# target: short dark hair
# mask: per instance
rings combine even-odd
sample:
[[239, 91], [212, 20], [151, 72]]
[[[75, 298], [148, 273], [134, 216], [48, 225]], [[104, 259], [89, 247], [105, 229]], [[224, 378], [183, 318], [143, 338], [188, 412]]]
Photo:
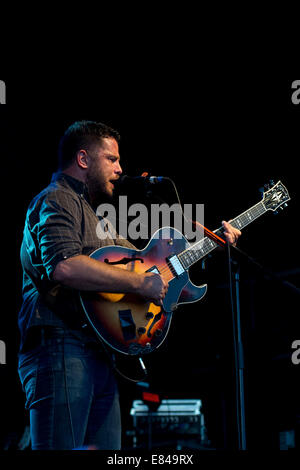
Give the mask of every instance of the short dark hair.
[[82, 120], [84, 121], [77, 121], [70, 125], [61, 138], [59, 143], [58, 154], [58, 165], [60, 170], [63, 170], [69, 167], [74, 160], [77, 152], [81, 149], [89, 150], [95, 144], [101, 144], [103, 138], [107, 138], [109, 137], [114, 138], [118, 143], [120, 140], [120, 136], [118, 132], [105, 124], [99, 122]]

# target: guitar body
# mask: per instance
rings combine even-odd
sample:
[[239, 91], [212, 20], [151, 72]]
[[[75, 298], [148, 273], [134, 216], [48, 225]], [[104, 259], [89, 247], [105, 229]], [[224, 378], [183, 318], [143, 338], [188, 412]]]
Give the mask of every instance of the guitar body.
[[[167, 335], [175, 308], [180, 304], [198, 301], [206, 294], [207, 285], [195, 286], [189, 279], [188, 268], [219, 246], [209, 239], [204, 238], [198, 247], [198, 242], [191, 246], [180, 232], [174, 228], [164, 227], [155, 233], [146, 247], [142, 251], [114, 245], [101, 248], [89, 255], [93, 258], [127, 270], [142, 273], [148, 271], [159, 272], [169, 285], [168, 291], [163, 302], [163, 307], [158, 306], [134, 294], [81, 292], [80, 296], [81, 304], [88, 319], [98, 336], [115, 350], [128, 355], [140, 355], [152, 352], [161, 345]], [[290, 198], [286, 187], [279, 181], [264, 193], [261, 201], [229, 222], [240, 230], [269, 210], [274, 212], [285, 207]], [[168, 259], [173, 256], [172, 260]]]
[[169, 283], [168, 291], [163, 302], [163, 308], [134, 294], [114, 293], [80, 292], [80, 298], [85, 314], [98, 336], [110, 346], [119, 352], [129, 355], [140, 355], [152, 352], [164, 341], [169, 329], [173, 312], [178, 304], [193, 302], [201, 299], [205, 294], [207, 289], [206, 285], [196, 286], [192, 283], [186, 270], [176, 277], [167, 263], [167, 258], [183, 251], [190, 246], [182, 234], [176, 229], [169, 227], [164, 227], [155, 233], [146, 247], [142, 250], [137, 250], [120, 246], [106, 246], [97, 250], [90, 255], [91, 258], [131, 271], [142, 273], [149, 270], [160, 273]]

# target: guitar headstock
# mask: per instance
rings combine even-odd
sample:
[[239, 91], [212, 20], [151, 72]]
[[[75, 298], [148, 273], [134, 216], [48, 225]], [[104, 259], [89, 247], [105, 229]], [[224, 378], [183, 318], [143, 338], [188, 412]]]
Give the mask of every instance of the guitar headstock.
[[285, 186], [280, 181], [275, 184], [271, 181], [271, 188], [268, 184], [267, 188], [270, 188], [263, 193], [263, 200], [262, 202], [267, 210], [271, 210], [275, 213], [279, 208], [282, 209], [287, 206], [287, 202], [290, 198], [289, 194]]

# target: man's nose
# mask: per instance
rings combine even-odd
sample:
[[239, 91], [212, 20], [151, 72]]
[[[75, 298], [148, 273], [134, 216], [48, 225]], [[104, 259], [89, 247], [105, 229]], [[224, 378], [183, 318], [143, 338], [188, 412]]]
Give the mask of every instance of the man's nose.
[[120, 175], [122, 174], [122, 170], [121, 166], [119, 162], [117, 162], [115, 170], [115, 174], [116, 172], [119, 176]]

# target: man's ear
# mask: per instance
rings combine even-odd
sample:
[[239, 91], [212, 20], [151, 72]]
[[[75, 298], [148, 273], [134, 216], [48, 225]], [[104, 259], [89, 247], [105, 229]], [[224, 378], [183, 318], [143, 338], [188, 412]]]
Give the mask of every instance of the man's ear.
[[77, 152], [76, 156], [76, 160], [79, 167], [83, 169], [87, 169], [88, 167], [88, 155], [86, 151], [87, 150], [81, 150]]

